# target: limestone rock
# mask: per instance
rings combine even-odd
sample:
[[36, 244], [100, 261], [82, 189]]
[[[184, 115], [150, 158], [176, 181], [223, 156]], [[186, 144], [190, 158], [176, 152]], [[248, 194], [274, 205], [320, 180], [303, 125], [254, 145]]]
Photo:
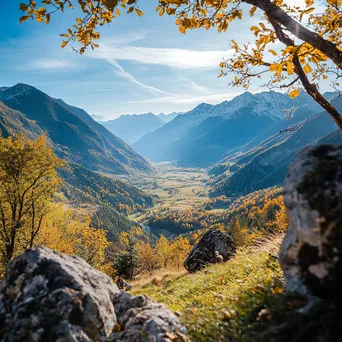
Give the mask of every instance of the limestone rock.
[[0, 284], [0, 341], [7, 341], [103, 341], [170, 341], [168, 335], [173, 334], [181, 338], [185, 338], [186, 330], [181, 325], [177, 317], [164, 306], [156, 303], [146, 297], [135, 297], [125, 292], [121, 292], [109, 277], [93, 268], [82, 259], [61, 254], [44, 247], [28, 250], [28, 251], [11, 261], [7, 268], [5, 277]]
[[287, 291], [296, 292], [302, 295], [312, 295], [323, 298], [340, 296], [342, 291], [342, 147], [335, 148], [327, 145], [323, 145], [316, 147], [308, 147], [301, 151], [289, 167], [284, 187], [284, 200], [287, 208], [289, 220], [289, 226], [279, 253], [279, 260], [284, 273]]
[[224, 233], [219, 230], [212, 229], [205, 233], [202, 238], [199, 242], [191, 251], [184, 263], [184, 267], [186, 268], [188, 272], [192, 273], [202, 269], [208, 264], [218, 263], [224, 261], [225, 262], [235, 255], [236, 249], [235, 245], [230, 236]]

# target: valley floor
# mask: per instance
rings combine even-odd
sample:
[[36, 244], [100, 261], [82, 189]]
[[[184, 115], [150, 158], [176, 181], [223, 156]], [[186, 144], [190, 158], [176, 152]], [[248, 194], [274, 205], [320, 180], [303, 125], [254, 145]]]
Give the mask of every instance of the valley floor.
[[276, 235], [270, 240], [262, 242], [256, 247], [240, 249], [235, 257], [226, 263], [209, 266], [202, 271], [192, 274], [188, 274], [183, 270], [164, 273], [160, 271], [133, 282], [133, 293], [147, 295], [156, 300], [163, 303], [179, 315], [181, 320], [187, 327], [190, 337], [195, 341], [222, 341], [253, 340], [252, 336], [253, 332], [261, 323], [257, 316], [261, 310], [267, 308], [272, 316], [272, 310], [278, 310], [284, 301], [282, 272], [277, 261], [277, 255], [282, 235]]
[[[157, 209], [186, 210], [201, 205], [209, 199], [208, 194], [208, 188], [207, 183], [209, 178], [205, 169], [193, 168], [182, 168], [173, 166], [167, 163], [160, 163], [154, 165], [156, 169], [156, 173], [149, 177], [143, 177], [139, 179], [129, 179], [130, 183], [135, 185], [149, 193], [149, 194], [159, 196], [156, 204], [152, 211]], [[142, 213], [138, 212], [130, 216], [130, 219], [139, 222], [143, 221], [144, 217]]]

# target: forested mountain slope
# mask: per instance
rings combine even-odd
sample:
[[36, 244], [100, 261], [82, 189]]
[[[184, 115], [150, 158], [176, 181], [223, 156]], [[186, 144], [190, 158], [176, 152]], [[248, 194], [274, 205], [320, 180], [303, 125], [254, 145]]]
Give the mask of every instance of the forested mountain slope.
[[80, 116], [81, 111], [80, 109], [63, 104], [35, 88], [31, 86], [23, 84], [18, 84], [12, 87], [1, 88], [0, 95], [0, 100], [9, 107], [21, 112], [27, 119], [35, 121], [36, 125], [47, 134], [48, 138], [53, 142], [57, 153], [71, 161], [82, 165], [90, 169], [102, 171], [110, 173], [119, 173], [126, 174], [136, 171], [151, 172], [151, 167], [149, 163], [135, 152], [125, 143], [120, 139], [116, 137], [95, 121], [84, 110]]
[[[125, 182], [95, 172], [79, 164], [74, 163], [75, 158], [73, 158], [57, 143], [50, 138], [51, 134], [47, 134], [48, 142], [61, 157], [65, 158], [68, 163], [66, 168], [59, 170], [59, 174], [64, 180], [62, 191], [68, 200], [69, 205], [79, 208], [84, 208], [91, 217], [94, 226], [106, 229], [109, 233], [108, 237], [111, 239], [117, 238], [120, 231], [127, 231], [136, 225], [129, 221], [125, 216], [133, 211], [143, 208], [150, 207], [153, 203], [153, 198], [137, 188]], [[6, 137], [22, 133], [31, 139], [35, 139], [42, 135], [48, 132], [38, 125], [39, 121], [28, 119], [26, 115], [5, 105], [3, 102], [0, 102], [0, 130], [2, 135]], [[85, 122], [66, 110], [63, 113], [63, 107], [59, 105], [55, 104], [59, 115], [64, 114], [68, 116], [68, 121], [64, 125], [70, 125], [70, 129], [74, 129], [76, 134], [78, 132], [77, 127], [71, 125], [70, 121], [72, 119], [86, 129], [90, 132], [92, 137], [96, 136], [95, 129], [86, 126]], [[98, 131], [103, 130], [115, 139], [120, 140], [115, 137], [103, 127], [94, 121], [90, 120], [85, 112], [84, 119], [88, 120], [96, 129], [98, 124]], [[57, 119], [48, 121], [51, 125], [56, 124]], [[17, 94], [14, 94], [13, 102], [17, 101]], [[71, 107], [74, 111], [81, 110], [75, 107]], [[49, 114], [53, 115], [55, 113], [51, 110]], [[53, 100], [49, 105], [54, 106]], [[127, 145], [122, 142], [122, 146]], [[9, 96], [7, 93], [7, 100]]]

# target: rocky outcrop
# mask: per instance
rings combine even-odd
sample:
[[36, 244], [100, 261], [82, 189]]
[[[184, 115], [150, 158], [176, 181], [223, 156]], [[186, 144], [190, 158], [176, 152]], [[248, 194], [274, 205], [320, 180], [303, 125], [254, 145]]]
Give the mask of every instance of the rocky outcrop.
[[314, 147], [308, 147], [300, 152], [289, 167], [284, 187], [284, 199], [288, 214], [289, 226], [279, 252], [279, 261], [284, 273], [286, 291], [284, 295], [283, 309], [275, 314], [276, 318], [256, 331], [253, 341], [265, 341], [286, 342], [291, 341], [304, 342], [308, 341], [315, 342], [325, 341], [329, 342], [342, 341], [342, 194], [342, 146], [336, 148], [326, 145]]
[[7, 267], [6, 274], [0, 285], [0, 341], [7, 341], [152, 341], [169, 341], [186, 339], [186, 330], [180, 323], [177, 317], [164, 306], [156, 303], [144, 296], [135, 296], [119, 290], [108, 276], [94, 269], [82, 259], [61, 254], [44, 247], [39, 247], [28, 251], [11, 261]]
[[212, 229], [205, 233], [199, 242], [191, 251], [184, 263], [184, 266], [188, 272], [193, 273], [202, 269], [208, 264], [212, 264], [216, 263], [225, 262], [235, 255], [236, 249], [235, 245], [233, 241], [230, 236], [224, 233], [219, 230]]
[[336, 297], [342, 295], [342, 147], [335, 148], [327, 145], [323, 145], [316, 147], [308, 147], [300, 152], [292, 163], [289, 168], [284, 187], [284, 200], [288, 211], [289, 227], [280, 249], [279, 260], [284, 273], [287, 291], [294, 292], [304, 295], [313, 295], [322, 298]]

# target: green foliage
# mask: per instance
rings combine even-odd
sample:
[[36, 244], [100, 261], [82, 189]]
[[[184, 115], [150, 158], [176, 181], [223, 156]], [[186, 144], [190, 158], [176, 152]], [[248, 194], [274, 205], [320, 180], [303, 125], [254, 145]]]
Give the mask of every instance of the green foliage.
[[138, 261], [138, 256], [136, 248], [133, 239], [129, 239], [129, 241], [125, 248], [125, 249], [121, 254], [117, 254], [114, 261], [114, 267], [116, 270], [117, 275], [129, 280], [132, 280], [138, 269], [139, 264]]

